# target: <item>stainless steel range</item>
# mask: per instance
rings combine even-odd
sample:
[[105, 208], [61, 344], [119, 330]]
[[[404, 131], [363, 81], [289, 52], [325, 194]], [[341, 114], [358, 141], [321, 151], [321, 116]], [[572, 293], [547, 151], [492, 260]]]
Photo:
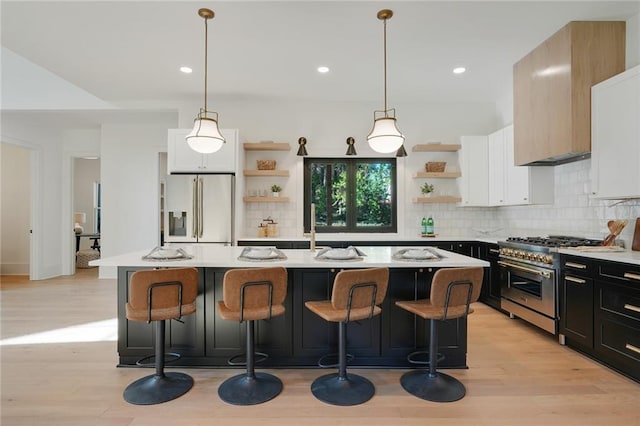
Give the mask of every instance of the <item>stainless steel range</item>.
[[602, 241], [566, 236], [550, 236], [548, 237], [510, 237], [505, 241], [498, 241], [500, 249], [499, 259], [501, 283], [501, 308], [510, 313], [511, 317], [519, 317], [557, 336], [558, 324], [558, 291], [559, 259], [558, 248], [565, 247], [590, 246], [602, 245]]

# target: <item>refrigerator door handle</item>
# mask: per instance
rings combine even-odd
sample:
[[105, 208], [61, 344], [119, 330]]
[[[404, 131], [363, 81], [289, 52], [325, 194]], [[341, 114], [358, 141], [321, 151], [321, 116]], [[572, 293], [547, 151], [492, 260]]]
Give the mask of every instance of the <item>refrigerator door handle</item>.
[[199, 224], [198, 229], [198, 238], [202, 238], [203, 236], [203, 218], [204, 214], [203, 207], [204, 204], [203, 199], [203, 190], [204, 182], [202, 178], [198, 178], [199, 182], [198, 200], [199, 204], [198, 219]]
[[193, 217], [192, 218], [191, 237], [196, 239], [198, 231], [198, 208], [197, 210], [198, 202], [198, 197], [197, 199], [198, 192], [197, 190], [198, 182], [196, 177], [192, 182], [192, 207], [191, 209]]

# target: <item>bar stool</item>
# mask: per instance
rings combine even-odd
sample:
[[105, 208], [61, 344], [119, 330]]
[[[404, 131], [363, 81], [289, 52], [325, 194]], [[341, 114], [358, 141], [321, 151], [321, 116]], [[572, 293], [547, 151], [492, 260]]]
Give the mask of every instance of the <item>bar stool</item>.
[[347, 374], [346, 366], [347, 362], [346, 345], [346, 327], [347, 323], [364, 319], [370, 319], [381, 312], [379, 305], [383, 302], [387, 290], [389, 274], [388, 268], [371, 268], [355, 270], [345, 270], [338, 273], [335, 277], [331, 300], [321, 301], [306, 301], [305, 306], [314, 313], [327, 321], [339, 323], [339, 369], [338, 373], [327, 374], [316, 379], [311, 386], [311, 391], [316, 398], [328, 404], [343, 406], [357, 405], [368, 401], [375, 393], [375, 386], [367, 378], [354, 374]]
[[124, 390], [123, 397], [128, 403], [139, 405], [149, 405], [163, 403], [177, 398], [190, 390], [193, 385], [193, 378], [186, 374], [177, 372], [164, 373], [165, 359], [165, 321], [194, 313], [196, 309], [196, 298], [198, 290], [198, 270], [194, 268], [172, 268], [174, 269], [144, 270], [134, 272], [131, 277], [129, 287], [129, 300], [126, 305], [126, 316], [127, 320], [153, 322], [155, 333], [155, 348], [153, 356], [146, 357], [137, 362], [140, 366], [145, 359], [155, 358], [155, 374], [141, 378], [133, 382]]
[[283, 385], [279, 378], [267, 373], [258, 373], [254, 371], [255, 358], [254, 347], [254, 324], [256, 320], [268, 319], [285, 313], [284, 303], [287, 292], [287, 270], [282, 267], [269, 267], [267, 268], [235, 269], [227, 271], [224, 276], [223, 285], [223, 301], [218, 302], [219, 313], [222, 319], [242, 322], [246, 320], [246, 373], [229, 378], [221, 384], [218, 390], [218, 394], [223, 401], [236, 405], [252, 405], [261, 403], [271, 400], [281, 392]]
[[408, 392], [422, 399], [435, 402], [452, 402], [463, 398], [466, 392], [464, 385], [454, 377], [436, 371], [438, 360], [438, 322], [463, 317], [474, 311], [469, 304], [478, 300], [483, 280], [483, 267], [469, 267], [467, 268], [450, 268], [440, 269], [434, 274], [431, 285], [430, 299], [426, 299], [407, 301], [396, 301], [397, 306], [430, 321], [429, 362], [423, 362], [415, 361], [411, 358], [420, 352], [415, 352], [409, 355], [409, 362], [429, 365], [428, 372], [424, 370], [415, 370], [404, 374], [401, 378], [401, 385]]

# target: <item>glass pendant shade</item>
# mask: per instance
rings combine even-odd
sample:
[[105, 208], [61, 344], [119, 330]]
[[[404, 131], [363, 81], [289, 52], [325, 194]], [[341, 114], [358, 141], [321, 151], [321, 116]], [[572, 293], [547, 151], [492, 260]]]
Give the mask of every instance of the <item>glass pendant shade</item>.
[[185, 138], [190, 148], [197, 152], [205, 154], [213, 153], [219, 151], [225, 142], [225, 140], [219, 130], [217, 120], [206, 117], [200, 117], [195, 120], [193, 129]]
[[373, 128], [371, 132], [367, 137], [368, 143], [373, 150], [380, 153], [389, 153], [396, 152], [403, 144], [405, 139], [396, 126], [396, 119], [392, 117], [385, 117], [375, 119]]

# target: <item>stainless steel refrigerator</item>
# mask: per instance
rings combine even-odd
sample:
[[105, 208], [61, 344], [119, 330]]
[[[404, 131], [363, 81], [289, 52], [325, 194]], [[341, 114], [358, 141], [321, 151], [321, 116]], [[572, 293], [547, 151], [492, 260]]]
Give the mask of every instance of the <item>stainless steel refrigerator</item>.
[[164, 241], [168, 243], [212, 243], [228, 245], [232, 245], [234, 237], [233, 232], [234, 228], [235, 182], [235, 175], [225, 174], [214, 175], [168, 175], [165, 184], [164, 215]]

